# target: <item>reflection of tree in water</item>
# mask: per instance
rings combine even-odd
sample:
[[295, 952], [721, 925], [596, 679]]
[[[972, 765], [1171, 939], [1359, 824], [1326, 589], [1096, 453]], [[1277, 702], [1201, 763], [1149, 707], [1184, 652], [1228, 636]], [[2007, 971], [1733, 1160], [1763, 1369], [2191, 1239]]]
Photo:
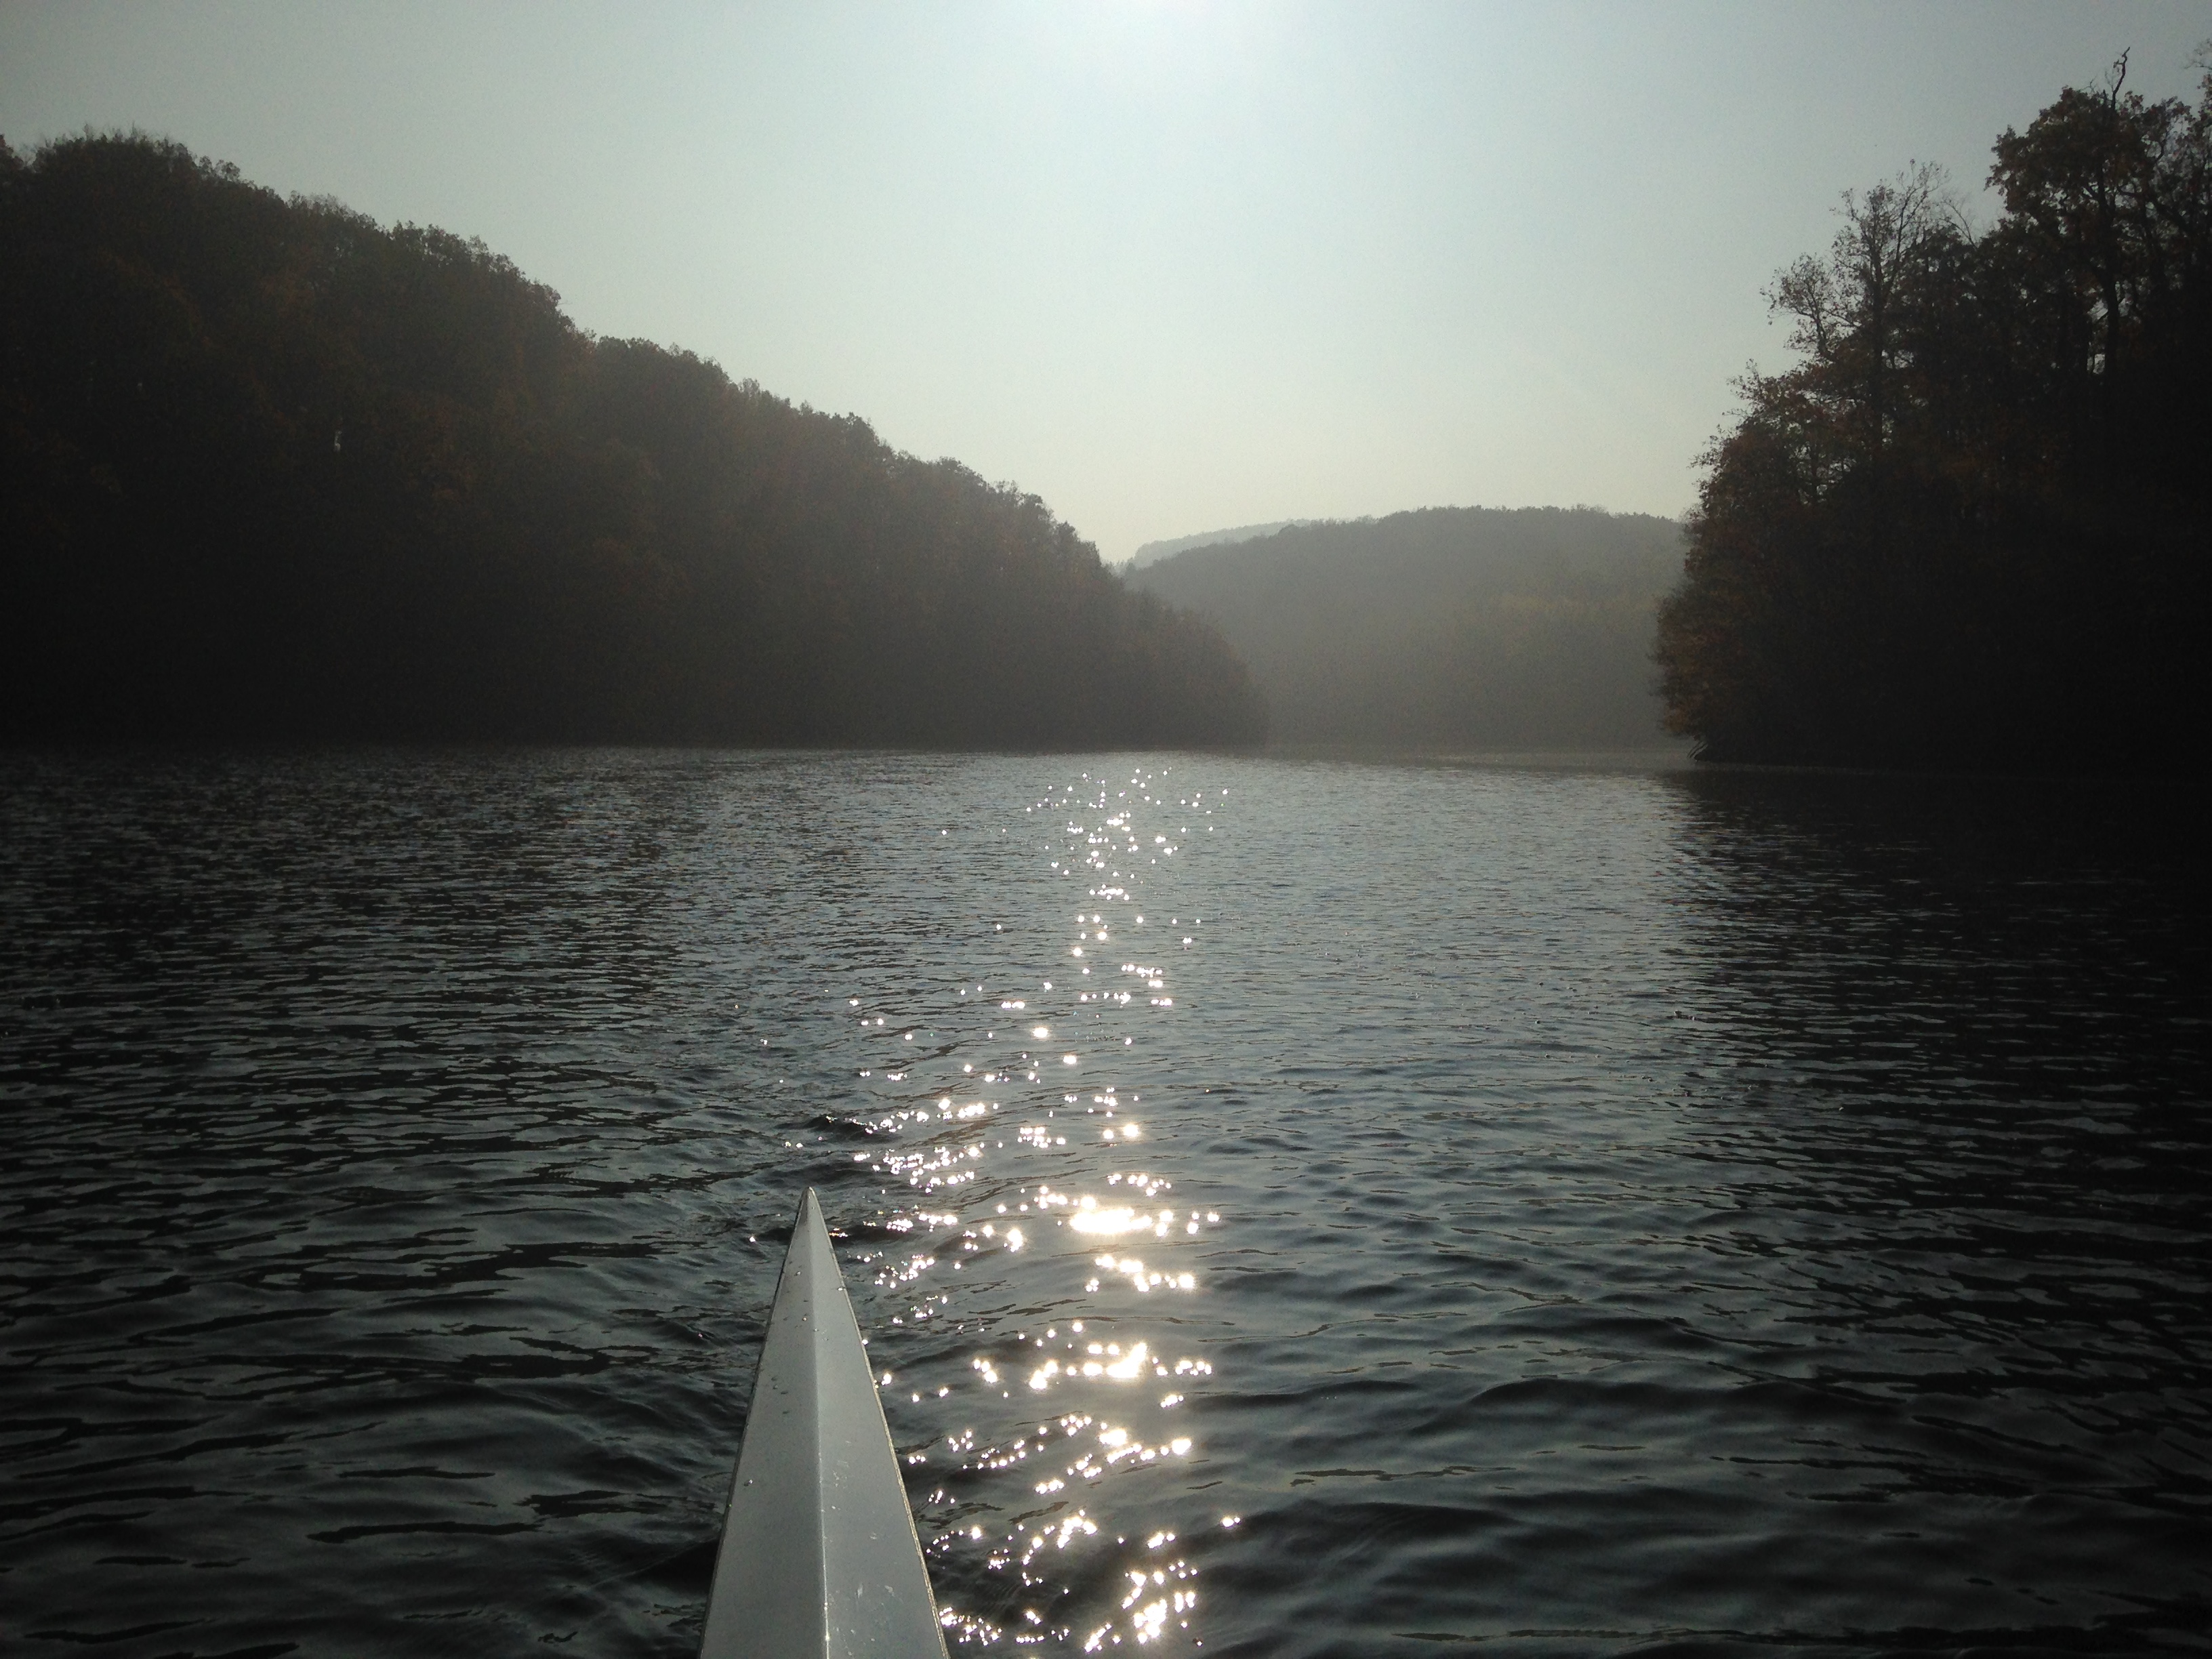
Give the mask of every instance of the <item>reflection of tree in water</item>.
[[2157, 1102], [2205, 1082], [2196, 1000], [2211, 949], [2198, 926], [2206, 890], [2179, 830], [2179, 802], [2170, 788], [2008, 781], [1702, 771], [1668, 778], [1684, 802], [1691, 916], [1709, 945], [1700, 954], [1716, 1013], [1746, 1034], [1742, 1063], [1765, 1066], [1784, 1054], [1855, 1085], [1921, 1093], [1939, 1110], [1962, 1090], [2002, 1100], [2097, 1091]]
[[[2169, 799], [2033, 784], [1741, 774], [1676, 778], [1685, 801], [1682, 908], [1697, 965], [1685, 982], [1687, 1063], [1717, 1154], [1770, 1172], [1748, 1195], [1742, 1225], [1790, 1238], [1831, 1310], [1814, 1316], [1883, 1334], [1863, 1364], [1917, 1371], [1966, 1338], [2033, 1370], [2100, 1369], [2142, 1343], [2170, 1372], [2177, 1340], [2203, 1356], [2212, 1328], [2189, 1280], [2203, 1264], [2206, 1241], [2197, 1199], [2212, 1169], [2200, 992], [2208, 977], [2201, 885], [2191, 886]], [[1892, 1345], [1923, 1316], [1932, 1346], [1909, 1363]]]
[[1964, 1622], [2101, 1620], [2132, 1604], [2126, 1619], [2202, 1623], [2177, 1597], [2194, 1573], [2187, 1516], [2207, 1496], [2201, 1461], [2212, 1321], [2203, 1291], [2211, 1253], [2202, 1200], [2212, 1168], [2203, 1018], [2207, 900], [2170, 793], [2024, 781], [1701, 771], [1669, 780], [1682, 801], [1679, 908], [1687, 948], [1678, 1013], [1692, 1152], [1723, 1171], [1707, 1239], [1720, 1278], [1753, 1281], [1771, 1322], [1744, 1332], [1747, 1369], [1799, 1390], [1773, 1402], [1800, 1423], [1776, 1458], [1825, 1491], [1839, 1537], [1863, 1527], [1870, 1547], [1902, 1526], [1927, 1539], [1922, 1588]]

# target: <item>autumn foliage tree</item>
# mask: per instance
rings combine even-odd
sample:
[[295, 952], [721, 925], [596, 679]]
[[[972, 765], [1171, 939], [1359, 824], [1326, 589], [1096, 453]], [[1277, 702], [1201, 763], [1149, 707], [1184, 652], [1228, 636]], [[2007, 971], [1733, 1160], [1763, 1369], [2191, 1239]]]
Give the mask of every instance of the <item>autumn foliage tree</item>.
[[2160, 767], [2203, 750], [2212, 706], [2203, 637], [2212, 609], [2212, 75], [2197, 105], [2126, 93], [2124, 59], [2104, 89], [2068, 89], [2025, 130], [1999, 138], [1990, 179], [2004, 204], [1998, 222], [1978, 233], [1966, 223], [1936, 169], [1921, 167], [1844, 201], [1841, 228], [1826, 258], [1802, 258], [1779, 274], [1768, 298], [1790, 325], [1795, 368], [1743, 380], [1744, 414], [1711, 449], [1681, 584], [1662, 606], [1657, 653], [1669, 722], [1714, 759], [2082, 769]]

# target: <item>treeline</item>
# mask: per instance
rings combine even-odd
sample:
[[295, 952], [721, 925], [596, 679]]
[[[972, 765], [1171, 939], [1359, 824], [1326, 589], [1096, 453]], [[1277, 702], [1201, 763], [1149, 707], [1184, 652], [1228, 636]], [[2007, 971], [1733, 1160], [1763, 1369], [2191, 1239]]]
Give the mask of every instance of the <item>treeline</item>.
[[1223, 543], [1248, 540], [1267, 535], [1301, 521], [1285, 520], [1231, 527], [1182, 537], [1140, 544], [1124, 568], [1140, 568], [1191, 549]]
[[1664, 742], [1650, 663], [1655, 610], [1682, 572], [1681, 526], [1671, 520], [1581, 508], [1432, 508], [1368, 520], [1299, 524], [1260, 538], [1188, 550], [1132, 574], [1131, 582], [1212, 620], [1247, 662], [1272, 707], [1273, 738], [1288, 743], [1430, 750], [1635, 749]]
[[1662, 609], [1657, 652], [1670, 723], [1713, 759], [2081, 769], [2168, 768], [2204, 756], [2212, 713], [2212, 75], [2196, 106], [2124, 92], [2124, 58], [2104, 90], [2067, 89], [2026, 129], [1999, 138], [1989, 180], [2004, 204], [1996, 224], [1970, 229], [1928, 167], [1844, 200], [1842, 228], [1826, 259], [1803, 258], [1780, 274], [1768, 298], [1793, 324], [1796, 368], [1742, 382], [1746, 413], [1711, 450], [1681, 585]]
[[21, 157], [0, 143], [0, 736], [9, 739], [375, 737], [989, 745], [1243, 743], [1261, 734], [1265, 712], [1247, 673], [1214, 630], [1126, 586], [1037, 498], [887, 447], [863, 421], [797, 408], [686, 353], [580, 331], [550, 291], [477, 242], [413, 226], [388, 230], [328, 199], [286, 201], [173, 144], [135, 136], [74, 138]]

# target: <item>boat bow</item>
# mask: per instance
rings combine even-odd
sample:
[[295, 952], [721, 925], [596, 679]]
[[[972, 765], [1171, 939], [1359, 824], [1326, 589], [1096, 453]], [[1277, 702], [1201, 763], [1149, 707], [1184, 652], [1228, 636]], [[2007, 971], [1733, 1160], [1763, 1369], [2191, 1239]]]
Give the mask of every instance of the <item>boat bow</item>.
[[769, 1320], [710, 1592], [701, 1659], [944, 1659], [945, 1649], [925, 1566], [875, 1382], [814, 1191], [802, 1198]]

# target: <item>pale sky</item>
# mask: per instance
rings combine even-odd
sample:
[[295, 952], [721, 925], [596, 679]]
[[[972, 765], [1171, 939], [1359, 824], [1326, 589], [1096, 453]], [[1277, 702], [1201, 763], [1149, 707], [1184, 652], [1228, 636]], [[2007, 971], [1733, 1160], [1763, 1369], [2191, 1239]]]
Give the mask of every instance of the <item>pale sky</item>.
[[481, 238], [556, 291], [582, 327], [685, 346], [792, 400], [865, 416], [890, 444], [1033, 490], [1115, 560], [1146, 541], [1260, 520], [1384, 514], [1422, 506], [1577, 504], [1674, 514], [1693, 501], [1698, 453], [1733, 406], [1729, 382], [1749, 361], [1786, 361], [1759, 293], [1778, 266], [1830, 240], [1836, 198], [1919, 159], [1943, 163], [1981, 217], [1990, 142], [2131, 47], [2130, 88], [2194, 97], [2191, 50], [2212, 38], [2212, 0], [1871, 4], [1211, 3], [1211, 0], [898, 4], [47, 3], [0, 0], [0, 131], [17, 149], [89, 127], [166, 134], [284, 193], [330, 194], [385, 222], [416, 222]]

